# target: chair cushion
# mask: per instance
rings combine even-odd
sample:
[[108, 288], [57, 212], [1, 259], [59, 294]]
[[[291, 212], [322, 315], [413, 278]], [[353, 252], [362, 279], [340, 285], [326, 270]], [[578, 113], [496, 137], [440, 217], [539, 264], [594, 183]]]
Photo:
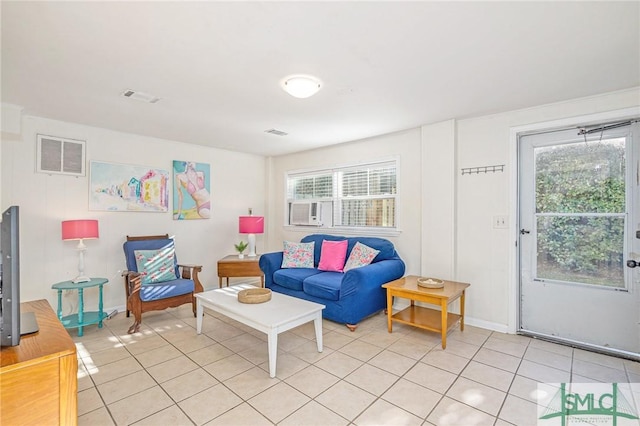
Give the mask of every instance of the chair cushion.
[[176, 280], [163, 282], [162, 283], [146, 284], [142, 285], [140, 291], [140, 299], [145, 302], [162, 299], [187, 294], [194, 291], [194, 283], [192, 280], [184, 279], [174, 279]]
[[347, 240], [339, 241], [330, 241], [324, 240], [322, 243], [320, 259], [318, 267], [319, 270], [326, 271], [342, 272], [345, 264], [348, 242]]
[[293, 268], [289, 269], [280, 269], [273, 273], [273, 281], [280, 286], [294, 290], [303, 291], [303, 281], [310, 276], [320, 273], [317, 269], [309, 268]]
[[284, 246], [282, 268], [314, 268], [314, 242], [306, 243], [299, 243], [284, 241]]
[[359, 242], [357, 242], [353, 248], [346, 263], [344, 267], [344, 273], [352, 269], [364, 266], [371, 264], [374, 258], [378, 255], [379, 251], [365, 245]]
[[303, 283], [303, 291], [309, 295], [325, 299], [336, 301], [340, 299], [340, 295], [342, 280], [345, 275], [339, 272], [321, 272], [305, 279]]
[[141, 283], [146, 284], [157, 283], [175, 280], [178, 278], [175, 271], [174, 263], [175, 251], [173, 245], [165, 248], [157, 250], [134, 250], [137, 269], [141, 276]]

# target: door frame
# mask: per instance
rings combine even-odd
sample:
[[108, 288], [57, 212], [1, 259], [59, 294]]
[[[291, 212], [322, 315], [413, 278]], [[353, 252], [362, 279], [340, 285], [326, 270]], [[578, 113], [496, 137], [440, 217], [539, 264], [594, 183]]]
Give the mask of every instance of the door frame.
[[595, 125], [610, 121], [622, 121], [640, 117], [640, 106], [598, 113], [595, 113], [526, 125], [510, 127], [509, 140], [509, 158], [511, 166], [509, 174], [509, 195], [508, 199], [509, 211], [509, 216], [513, 218], [510, 222], [509, 232], [512, 237], [512, 248], [509, 252], [508, 269], [511, 284], [508, 289], [508, 321], [507, 328], [509, 333], [517, 333], [520, 328], [519, 314], [520, 284], [519, 232], [520, 227], [519, 218], [519, 145], [518, 138], [520, 134], [540, 131], [565, 129], [571, 127]]

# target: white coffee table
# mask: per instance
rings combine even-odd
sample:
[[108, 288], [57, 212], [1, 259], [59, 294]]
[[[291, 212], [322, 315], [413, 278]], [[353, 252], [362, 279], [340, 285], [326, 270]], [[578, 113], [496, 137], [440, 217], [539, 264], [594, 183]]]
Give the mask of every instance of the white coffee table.
[[203, 314], [203, 308], [205, 307], [267, 334], [268, 338], [269, 368], [270, 377], [275, 377], [276, 373], [277, 343], [278, 334], [314, 320], [315, 331], [318, 352], [322, 352], [323, 348], [322, 337], [322, 310], [326, 307], [323, 305], [274, 292], [272, 292], [272, 298], [268, 302], [255, 304], [238, 303], [237, 294], [240, 290], [249, 289], [257, 287], [247, 284], [240, 284], [199, 293], [195, 294], [197, 302], [197, 334], [201, 334]]

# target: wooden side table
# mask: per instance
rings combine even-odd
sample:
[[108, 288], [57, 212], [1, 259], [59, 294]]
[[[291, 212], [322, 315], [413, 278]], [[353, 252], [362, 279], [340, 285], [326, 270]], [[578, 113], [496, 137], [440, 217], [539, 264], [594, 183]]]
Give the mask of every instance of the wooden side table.
[[[87, 282], [74, 283], [71, 281], [65, 281], [53, 285], [51, 288], [57, 290], [58, 302], [57, 314], [60, 321], [65, 328], [78, 328], [78, 336], [83, 337], [83, 326], [97, 323], [99, 328], [102, 328], [102, 321], [107, 316], [103, 309], [103, 285], [109, 281], [105, 278], [92, 278]], [[62, 317], [62, 290], [78, 290], [78, 313]], [[85, 288], [95, 287], [99, 286], [99, 294], [98, 311], [84, 312], [84, 297], [83, 292]]]
[[261, 287], [264, 287], [264, 275], [259, 266], [259, 262], [260, 256], [252, 257], [244, 257], [243, 259], [239, 259], [237, 255], [229, 255], [218, 261], [217, 266], [219, 281], [219, 287], [222, 288], [222, 278], [226, 276], [226, 286], [229, 286], [229, 277], [260, 277], [261, 281]]
[[[408, 276], [385, 284], [381, 286], [387, 289], [387, 302], [388, 330], [391, 334], [393, 321], [410, 325], [431, 331], [440, 332], [442, 340], [442, 348], [446, 349], [446, 336], [448, 331], [460, 321], [460, 330], [464, 331], [465, 290], [471, 284], [451, 281], [444, 281], [444, 288], [434, 289], [417, 286], [417, 276]], [[403, 310], [392, 314], [393, 296], [412, 300], [410, 306]], [[448, 305], [460, 297], [460, 315], [448, 312]], [[417, 301], [440, 306], [440, 311], [415, 305], [415, 301]]]

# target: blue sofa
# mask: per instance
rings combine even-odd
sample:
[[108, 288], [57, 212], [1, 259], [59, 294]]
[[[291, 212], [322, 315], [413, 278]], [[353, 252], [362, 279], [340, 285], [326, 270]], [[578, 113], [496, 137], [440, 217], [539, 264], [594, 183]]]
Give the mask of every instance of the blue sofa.
[[[302, 243], [314, 242], [314, 268], [282, 268], [283, 252], [274, 252], [261, 255], [259, 265], [265, 276], [265, 286], [273, 291], [304, 299], [325, 305], [322, 317], [336, 322], [345, 324], [353, 331], [361, 320], [384, 309], [386, 305], [386, 292], [380, 285], [402, 277], [405, 271], [405, 265], [390, 241], [381, 238], [367, 237], [348, 237], [320, 234], [305, 236], [301, 241]], [[357, 241], [380, 251], [369, 265], [350, 270], [346, 273], [321, 271], [317, 269], [319, 262], [323, 240], [339, 241], [348, 239], [347, 258]]]

